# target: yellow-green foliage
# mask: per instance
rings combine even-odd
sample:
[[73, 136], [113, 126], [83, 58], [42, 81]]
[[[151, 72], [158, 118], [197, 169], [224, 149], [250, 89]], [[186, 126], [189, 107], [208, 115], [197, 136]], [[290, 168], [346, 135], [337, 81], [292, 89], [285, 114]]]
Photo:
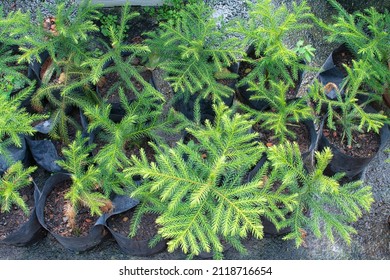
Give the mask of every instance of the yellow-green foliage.
[[0, 179], [0, 200], [1, 212], [7, 212], [11, 211], [12, 204], [21, 208], [26, 214], [30, 213], [28, 207], [18, 191], [23, 188], [31, 184], [33, 179], [29, 175], [36, 170], [36, 167], [30, 167], [24, 170], [23, 164], [19, 161], [9, 167], [5, 172]]
[[81, 206], [89, 207], [91, 215], [101, 215], [102, 213], [101, 207], [105, 206], [108, 200], [108, 196], [100, 192], [102, 189], [101, 182], [102, 184], [102, 176], [104, 176], [99, 168], [93, 164], [92, 158], [90, 157], [90, 153], [94, 147], [94, 145], [87, 145], [88, 138], [83, 137], [80, 132], [78, 132], [75, 139], [68, 147], [63, 149], [64, 160], [57, 161], [58, 165], [59, 165], [70, 173], [72, 182], [69, 191], [65, 194], [65, 198], [69, 200], [72, 208], [75, 214]]
[[[348, 74], [341, 88], [336, 90], [337, 98], [333, 100], [328, 98], [326, 95], [325, 89], [317, 82], [314, 83], [309, 90], [309, 97], [317, 104], [315, 110], [319, 115], [324, 106], [327, 110], [327, 126], [333, 130], [337, 130], [336, 125], [341, 125], [342, 129], [342, 138], [350, 147], [352, 144], [352, 131], [365, 132], [373, 131], [378, 134], [380, 129], [388, 120], [387, 116], [381, 113], [368, 112], [364, 109], [367, 102], [358, 102], [359, 95], [364, 96], [371, 95], [361, 90], [363, 82], [369, 75], [369, 65], [365, 60], [353, 61], [353, 66], [350, 68], [346, 66], [346, 69]], [[344, 90], [344, 94], [340, 94], [342, 90]]]
[[222, 29], [218, 29], [216, 19], [212, 17], [212, 9], [202, 2], [196, 4], [186, 5], [185, 8], [179, 11], [179, 16], [176, 21], [161, 22], [157, 31], [147, 33], [148, 36], [147, 43], [151, 50], [154, 59], [158, 60], [158, 67], [162, 68], [167, 74], [167, 79], [171, 84], [175, 92], [183, 94], [188, 98], [190, 94], [199, 93], [203, 99], [210, 95], [215, 100], [232, 94], [233, 90], [228, 87], [221, 84], [214, 78], [214, 74], [219, 71], [237, 61], [239, 57], [244, 54], [240, 41], [235, 38], [226, 39], [226, 30]]
[[22, 101], [28, 97], [34, 89], [35, 85], [33, 84], [10, 98], [4, 95], [0, 94], [0, 155], [8, 159], [9, 159], [7, 149], [10, 145], [14, 145], [20, 148], [22, 144], [21, 135], [33, 135], [34, 131], [35, 131], [31, 124], [46, 117], [42, 115], [29, 114], [24, 107], [21, 106]]
[[337, 234], [344, 239], [347, 243], [351, 243], [351, 235], [357, 232], [350, 224], [357, 221], [363, 215], [363, 210], [368, 212], [373, 201], [374, 201], [370, 186], [362, 186], [362, 181], [355, 181], [341, 185], [339, 182], [344, 174], [337, 174], [331, 177], [324, 175], [324, 171], [327, 166], [333, 157], [330, 148], [326, 148], [321, 152], [316, 152], [315, 156], [316, 160], [316, 164], [313, 171], [308, 172], [303, 163], [298, 144], [287, 142], [285, 144], [277, 145], [269, 148], [268, 153], [271, 169], [267, 184], [272, 186], [273, 183], [279, 182], [281, 186], [277, 187], [276, 193], [287, 193], [295, 196], [295, 204], [291, 204], [284, 206], [284, 210], [287, 215], [280, 215], [276, 218], [274, 213], [271, 217], [278, 229], [289, 227], [292, 231], [283, 238], [287, 240], [291, 239], [295, 241], [297, 247], [301, 246], [305, 241], [305, 236], [308, 231], [312, 231], [317, 238], [321, 238], [323, 235], [333, 242], [335, 239], [334, 234]]
[[329, 0], [330, 4], [335, 8], [338, 14], [333, 17], [333, 23], [326, 23], [317, 18], [313, 18], [328, 34], [327, 38], [329, 42], [345, 43], [355, 55], [357, 60], [362, 60], [366, 64], [367, 74], [364, 80], [364, 84], [377, 93], [376, 97], [380, 97], [383, 92], [384, 85], [390, 85], [389, 65], [390, 53], [390, 15], [387, 9], [381, 14], [373, 7], [350, 14], [335, 0]]
[[[253, 124], [248, 115], [235, 114], [224, 105], [214, 105], [216, 116], [213, 123], [206, 119], [205, 126], [186, 130], [195, 140], [187, 143], [179, 142], [175, 147], [171, 148], [165, 145], [152, 145], [156, 153], [156, 162], [148, 162], [145, 152], [141, 149], [141, 157], [132, 156], [132, 165], [124, 171], [128, 179], [135, 175], [140, 175], [143, 179], [141, 185], [131, 194], [142, 202], [137, 211], [138, 215], [148, 212], [159, 212], [160, 216], [157, 220], [159, 227], [159, 235], [168, 240], [168, 252], [180, 249], [191, 257], [203, 252], [212, 252], [215, 258], [222, 258], [223, 246], [221, 242], [225, 241], [244, 254], [245, 249], [239, 240], [251, 235], [257, 238], [263, 238], [263, 227], [260, 220], [260, 215], [264, 213], [267, 201], [267, 196], [261, 192], [261, 177], [249, 183], [242, 182], [247, 173], [261, 158], [265, 149], [263, 145], [255, 140], [257, 134], [248, 132]], [[136, 216], [132, 233], [135, 234], [139, 217]]]
[[243, 20], [237, 21], [235, 25], [231, 30], [241, 36], [246, 46], [253, 46], [255, 57], [244, 57], [244, 60], [252, 65], [253, 69], [245, 78], [240, 81], [240, 84], [247, 84], [252, 81], [262, 87], [266, 87], [268, 81], [277, 81], [281, 79], [290, 85], [294, 85], [296, 80], [298, 80], [298, 72], [306, 68], [303, 61], [306, 55], [310, 57], [313, 50], [312, 46], [303, 46], [303, 43], [297, 40], [297, 48], [290, 48], [284, 41], [288, 36], [292, 36], [296, 30], [299, 30], [311, 28], [310, 19], [312, 15], [306, 1], [302, 1], [299, 5], [293, 2], [291, 12], [284, 4], [277, 8], [270, 0], [259, 0], [254, 3], [248, 1], [249, 9], [249, 20]]

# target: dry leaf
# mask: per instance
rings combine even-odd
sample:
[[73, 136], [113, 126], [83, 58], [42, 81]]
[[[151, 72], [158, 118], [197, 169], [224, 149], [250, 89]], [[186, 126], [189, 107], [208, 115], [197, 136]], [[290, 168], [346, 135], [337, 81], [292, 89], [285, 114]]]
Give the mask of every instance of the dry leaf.
[[62, 72], [59, 77], [58, 79], [58, 83], [61, 84], [65, 82], [66, 80], [66, 74], [63, 72]]

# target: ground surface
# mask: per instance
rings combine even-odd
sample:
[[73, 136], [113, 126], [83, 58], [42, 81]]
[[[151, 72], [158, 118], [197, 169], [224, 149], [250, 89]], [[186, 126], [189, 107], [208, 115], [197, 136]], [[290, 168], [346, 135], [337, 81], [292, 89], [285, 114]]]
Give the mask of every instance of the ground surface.
[[[307, 246], [296, 249], [293, 242], [287, 242], [277, 238], [265, 238], [261, 240], [250, 239], [244, 242], [248, 250], [248, 255], [243, 256], [232, 250], [227, 251], [225, 255], [226, 259], [385, 259], [390, 260], [390, 226], [388, 220], [390, 213], [390, 164], [383, 163], [390, 156], [382, 151], [371, 162], [363, 176], [364, 183], [372, 186], [375, 200], [370, 213], [366, 213], [354, 226], [359, 231], [349, 247], [339, 239], [332, 244], [326, 240], [319, 240], [309, 233], [307, 239]], [[29, 247], [13, 247], [0, 245], [0, 259], [56, 259], [60, 260], [83, 259], [93, 260], [98, 259], [185, 259], [184, 255], [179, 252], [170, 253], [164, 252], [150, 257], [144, 258], [129, 256], [122, 253], [116, 243], [111, 239], [105, 241], [97, 247], [87, 252], [77, 254], [65, 250], [52, 236], [48, 236], [38, 243]], [[313, 65], [320, 66], [335, 46], [328, 44], [322, 39], [323, 33], [317, 29], [302, 31], [296, 36], [288, 39], [294, 46], [297, 38], [301, 38], [314, 46], [317, 50]], [[214, 5], [217, 10], [215, 15], [222, 15], [226, 21], [236, 16], [245, 16], [244, 1], [234, 0], [213, 0]], [[317, 16], [326, 19], [332, 15], [332, 10], [325, 0], [307, 0]], [[38, 0], [30, 1], [21, 1], [3, 0], [6, 11], [10, 9], [12, 4], [16, 2], [16, 7], [36, 7], [42, 3]], [[304, 76], [304, 84], [310, 84], [314, 74]], [[290, 3], [290, 1], [273, 0], [278, 5], [283, 2]], [[390, 147], [390, 140], [386, 146]], [[304, 93], [304, 86], [301, 91]]]

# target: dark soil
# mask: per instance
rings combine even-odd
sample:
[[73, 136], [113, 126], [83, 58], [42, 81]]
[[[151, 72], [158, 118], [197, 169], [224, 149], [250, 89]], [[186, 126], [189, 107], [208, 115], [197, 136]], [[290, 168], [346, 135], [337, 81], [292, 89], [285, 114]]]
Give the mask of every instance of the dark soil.
[[[100, 96], [107, 99], [107, 103], [120, 103], [119, 91], [110, 92], [111, 87], [117, 83], [121, 80], [119, 73], [109, 73], [104, 76], [98, 84], [98, 88]], [[131, 80], [134, 85], [138, 91], [138, 92], [142, 92], [144, 86], [132, 76]], [[129, 101], [135, 99], [136, 97], [135, 93], [131, 90], [125, 89], [124, 92], [126, 96]], [[153, 74], [149, 71], [145, 71], [141, 73], [141, 75], [145, 81], [149, 82]]]
[[45, 222], [49, 230], [50, 231], [65, 237], [75, 237], [86, 236], [94, 225], [99, 217], [90, 215], [89, 210], [85, 207], [80, 207], [77, 213], [76, 218], [76, 227], [72, 230], [69, 225], [67, 217], [65, 215], [65, 209], [69, 201], [65, 200], [64, 196], [68, 191], [71, 184], [70, 179], [55, 188], [48, 196], [46, 202], [44, 213]]
[[354, 58], [353, 54], [350, 51], [346, 50], [345, 51], [335, 52], [333, 55], [333, 61], [334, 63], [339, 69], [343, 74], [345, 76], [347, 76], [348, 73], [347, 72], [344, 65], [348, 66], [350, 69], [352, 66], [352, 61]]
[[[144, 139], [143, 141], [138, 144], [134, 143], [128, 143], [125, 147], [125, 153], [128, 158], [131, 158], [131, 155], [135, 155], [140, 158], [140, 149], [143, 148], [149, 161], [155, 161], [155, 156], [154, 158], [155, 153], [153, 149], [148, 143], [151, 139]], [[94, 140], [94, 144], [97, 146], [93, 149], [92, 154], [93, 156], [97, 155], [97, 153], [108, 143], [103, 139], [103, 135], [104, 134], [101, 133], [97, 134]]]
[[[310, 146], [310, 135], [308, 130], [306, 126], [302, 123], [297, 123], [299, 124], [294, 124], [288, 125], [289, 130], [295, 133], [296, 137], [295, 139], [287, 135], [287, 140], [291, 142], [297, 142], [299, 146], [301, 153], [307, 152]], [[279, 140], [275, 138], [273, 131], [261, 128], [260, 124], [256, 123], [253, 127], [254, 130], [259, 133], [260, 141], [269, 147], [275, 145], [279, 144]]]
[[[239, 78], [240, 80], [244, 78], [252, 71], [254, 67], [250, 63], [246, 62], [241, 62], [240, 65], [238, 73], [239, 74]], [[297, 89], [299, 86], [299, 84], [296, 84], [295, 87], [290, 87], [287, 92], [286, 94], [286, 98], [287, 100], [296, 98], [297, 96], [298, 91]], [[267, 85], [266, 86], [267, 88]]]
[[[17, 231], [22, 225], [28, 221], [29, 216], [24, 213], [22, 209], [14, 205], [11, 208], [10, 212], [4, 212], [4, 213], [0, 211], [0, 241], [10, 234]], [[20, 194], [22, 198], [26, 203], [30, 213], [35, 206], [34, 199], [34, 186], [30, 185], [25, 187], [20, 190]]]
[[[143, 214], [140, 225], [138, 226], [136, 235], [134, 236], [134, 240], [139, 241], [148, 240], [152, 238], [156, 235], [158, 230], [158, 226], [156, 225], [155, 221], [158, 215], [154, 214]], [[130, 231], [130, 226], [134, 212], [134, 209], [131, 209], [123, 213], [110, 217], [107, 223], [110, 228], [116, 232], [124, 236], [128, 236]]]
[[325, 137], [343, 153], [348, 155], [354, 157], [368, 158], [374, 156], [377, 152], [379, 148], [380, 144], [380, 136], [374, 132], [360, 133], [355, 131], [352, 133], [353, 137], [352, 146], [348, 146], [346, 136], [342, 143], [342, 134], [339, 132], [343, 131], [341, 127], [336, 125], [336, 129], [337, 130], [333, 131], [326, 127], [324, 127], [323, 133]]
[[139, 144], [132, 144], [134, 145], [129, 144], [125, 149], [126, 156], [131, 159], [131, 155], [136, 155], [139, 159], [140, 157], [140, 152], [141, 148], [143, 148], [146, 154], [146, 156], [149, 162], [155, 162], [155, 152], [153, 148], [147, 143], [150, 142], [150, 139], [145, 139]]

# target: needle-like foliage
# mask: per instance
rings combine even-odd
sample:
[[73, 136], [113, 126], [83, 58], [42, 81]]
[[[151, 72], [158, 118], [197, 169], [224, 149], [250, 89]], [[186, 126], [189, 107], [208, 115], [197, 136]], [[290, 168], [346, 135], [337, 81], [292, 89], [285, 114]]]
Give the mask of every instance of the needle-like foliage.
[[14, 34], [18, 32], [18, 24], [25, 21], [26, 19], [25, 15], [19, 11], [17, 12], [10, 12], [5, 18], [0, 5], [0, 91], [4, 91], [0, 94], [5, 94], [9, 97], [12, 92], [23, 88], [26, 84], [30, 84], [31, 82], [23, 72], [27, 69], [26, 65], [18, 64], [19, 54], [16, 45], [16, 39]]
[[68, 199], [70, 203], [66, 212], [69, 218], [69, 224], [74, 226], [75, 222], [74, 220], [79, 208], [82, 206], [89, 208], [91, 215], [100, 215], [103, 213], [102, 208], [109, 204], [110, 204], [108, 196], [102, 193], [102, 178], [105, 176], [99, 168], [93, 164], [93, 160], [90, 156], [90, 153], [94, 147], [94, 145], [87, 145], [88, 138], [83, 137], [80, 132], [78, 132], [75, 139], [68, 147], [63, 149], [64, 160], [57, 161], [58, 165], [59, 165], [70, 173], [72, 182], [70, 188], [65, 195], [65, 199]]
[[367, 76], [364, 80], [364, 84], [378, 94], [370, 97], [380, 97], [383, 92], [384, 86], [390, 84], [389, 66], [390, 56], [390, 15], [387, 9], [381, 14], [373, 7], [350, 14], [335, 0], [329, 0], [330, 4], [335, 8], [338, 13], [333, 18], [333, 24], [323, 22], [321, 19], [313, 18], [328, 34], [327, 38], [329, 42], [345, 43], [354, 54], [358, 60], [363, 60], [367, 66]]
[[362, 186], [362, 181], [355, 181], [341, 185], [339, 182], [344, 174], [337, 174], [332, 177], [325, 176], [323, 172], [333, 157], [330, 148], [326, 148], [321, 152], [316, 152], [315, 156], [316, 160], [316, 164], [313, 170], [309, 172], [305, 167], [297, 143], [286, 142], [286, 143], [271, 147], [268, 151], [268, 157], [272, 170], [269, 177], [274, 178], [281, 184], [278, 188], [277, 192], [286, 192], [295, 196], [296, 204], [292, 207], [288, 204], [286, 208], [288, 212], [280, 221], [276, 223], [277, 228], [284, 228], [288, 227], [292, 230], [283, 238], [286, 240], [295, 240], [296, 246], [299, 247], [305, 242], [305, 237], [308, 231], [312, 231], [317, 238], [324, 236], [333, 242], [335, 239], [334, 234], [337, 234], [349, 244], [351, 241], [351, 234], [355, 234], [356, 230], [350, 225], [363, 215], [363, 211], [369, 211], [373, 198], [371, 187], [366, 186]]
[[113, 23], [107, 27], [109, 32], [108, 35], [110, 41], [110, 45], [104, 42], [102, 46], [106, 47], [103, 55], [96, 57], [91, 57], [83, 62], [83, 65], [87, 65], [92, 69], [91, 78], [93, 83], [97, 84], [102, 77], [103, 76], [110, 73], [114, 73], [118, 74], [120, 78], [118, 82], [114, 83], [110, 88], [107, 95], [109, 95], [118, 91], [120, 87], [133, 92], [139, 92], [136, 86], [136, 83], [140, 83], [145, 90], [152, 91], [155, 89], [138, 73], [143, 70], [133, 64], [135, 60], [145, 56], [150, 52], [149, 48], [141, 43], [133, 43], [133, 44], [126, 42], [127, 36], [127, 27], [133, 18], [139, 16], [139, 12], [131, 12], [129, 2], [122, 8], [119, 26]]
[[[18, 44], [22, 53], [19, 58], [19, 62], [30, 62], [37, 61], [43, 63], [41, 74], [42, 84], [32, 96], [32, 106], [39, 111], [44, 111], [43, 100], [48, 100], [53, 109], [50, 116], [53, 124], [53, 128], [49, 135], [54, 138], [61, 138], [65, 143], [69, 143], [68, 126], [78, 127], [75, 120], [70, 117], [67, 113], [70, 107], [78, 104], [78, 100], [89, 98], [91, 103], [96, 101], [95, 93], [91, 91], [90, 74], [90, 68], [81, 64], [90, 57], [96, 55], [89, 45], [92, 33], [99, 30], [93, 20], [97, 20], [97, 6], [92, 4], [90, 0], [85, 0], [70, 8], [63, 3], [58, 4], [54, 17], [50, 18], [49, 24], [39, 13], [37, 19], [40, 24], [36, 25], [32, 23], [29, 14], [26, 14], [26, 21], [30, 24], [20, 23], [19, 27], [26, 30], [18, 32]], [[48, 53], [49, 58], [45, 61], [40, 61], [44, 53]]]
[[23, 188], [31, 184], [32, 179], [29, 175], [36, 170], [36, 167], [30, 167], [26, 169], [24, 168], [22, 163], [19, 161], [9, 167], [5, 172], [0, 179], [0, 200], [1, 212], [7, 212], [11, 211], [12, 205], [15, 205], [23, 210], [26, 214], [30, 213], [28, 207], [18, 191]]
[[268, 90], [260, 87], [256, 84], [251, 84], [250, 90], [256, 92], [254, 99], [258, 99], [266, 101], [269, 106], [269, 108], [263, 111], [260, 111], [252, 109], [247, 106], [241, 105], [244, 109], [251, 113], [255, 120], [260, 123], [261, 127], [274, 132], [274, 137], [278, 139], [282, 142], [288, 137], [296, 138], [295, 133], [288, 129], [288, 125], [292, 125], [304, 120], [313, 119], [312, 109], [307, 105], [306, 98], [298, 98], [291, 100], [287, 100], [286, 96], [290, 87], [282, 81], [278, 83], [271, 81]]
[[[366, 102], [360, 102], [358, 95], [367, 96], [368, 94], [361, 90], [363, 81], [370, 75], [368, 69], [370, 69], [368, 62], [362, 60], [357, 61], [353, 61], [353, 66], [350, 68], [346, 66], [346, 69], [348, 74], [343, 84], [341, 89], [336, 89], [337, 98], [334, 100], [327, 98], [325, 89], [316, 81], [309, 90], [309, 95], [316, 105], [316, 112], [320, 115], [322, 108], [327, 108], [327, 125], [329, 129], [336, 130], [338, 125], [340, 125], [342, 129], [342, 140], [347, 142], [350, 147], [353, 141], [352, 131], [365, 132], [373, 131], [378, 134], [380, 129], [388, 120], [387, 116], [381, 113], [368, 112], [365, 108]], [[344, 89], [344, 95], [340, 94], [342, 89]]]
[[[303, 46], [302, 42], [297, 39], [297, 48], [291, 48], [285, 42], [286, 37], [293, 35], [296, 30], [311, 28], [310, 19], [312, 15], [306, 1], [301, 1], [301, 4], [292, 3], [292, 8], [290, 11], [285, 4], [277, 7], [273, 4], [271, 0], [259, 0], [254, 3], [248, 1], [249, 9], [249, 20], [245, 20], [237, 21], [236, 26], [232, 28], [232, 31], [240, 35], [247, 47], [252, 46], [254, 49], [254, 57], [245, 57], [244, 60], [251, 65], [253, 69], [239, 82], [244, 85], [250, 82], [257, 83], [262, 87], [266, 87], [268, 81], [275, 81], [282, 80], [290, 85], [294, 85], [298, 78], [299, 71], [305, 70], [304, 57], [309, 57], [313, 50], [310, 46]], [[305, 49], [310, 51], [303, 51]]]
[[5, 159], [10, 160], [10, 155], [6, 148], [13, 144], [17, 147], [22, 147], [22, 141], [20, 137], [23, 135], [33, 135], [35, 130], [32, 126], [33, 122], [43, 119], [46, 116], [42, 115], [29, 114], [24, 107], [20, 104], [31, 94], [34, 89], [34, 84], [33, 84], [10, 98], [0, 93], [0, 156], [3, 156]]
[[181, 119], [180, 115], [172, 110], [164, 114], [163, 109], [163, 98], [161, 94], [149, 91], [144, 91], [137, 95], [136, 99], [129, 103], [121, 88], [119, 92], [121, 100], [121, 104], [124, 109], [125, 113], [122, 119], [118, 123], [110, 119], [111, 109], [111, 105], [104, 103], [100, 105], [92, 106], [88, 104], [84, 107], [85, 114], [90, 119], [89, 128], [90, 133], [95, 130], [99, 132], [98, 136], [103, 135], [102, 139], [105, 143], [95, 156], [95, 160], [104, 172], [116, 176], [121, 176], [121, 172], [128, 164], [128, 155], [125, 149], [140, 145], [142, 141], [152, 140], [158, 143], [163, 141], [161, 136], [162, 134], [169, 135], [179, 132], [185, 124]]
[[[156, 162], [149, 162], [143, 150], [140, 157], [132, 156], [132, 165], [124, 171], [128, 179], [135, 175], [141, 175], [143, 179], [141, 185], [131, 194], [142, 202], [140, 213], [163, 208], [156, 223], [160, 226], [159, 235], [168, 240], [168, 251], [171, 252], [179, 248], [185, 253], [194, 256], [202, 252], [212, 252], [215, 258], [221, 258], [223, 250], [222, 239], [242, 253], [246, 251], [239, 240], [252, 235], [257, 238], [263, 238], [263, 227], [260, 220], [260, 215], [264, 213], [267, 197], [261, 193], [261, 179], [252, 181], [248, 183], [243, 182], [247, 173], [262, 157], [265, 147], [255, 140], [257, 134], [248, 132], [253, 124], [248, 115], [235, 114], [224, 105], [214, 105], [216, 116], [214, 122], [205, 121], [205, 126], [186, 130], [196, 140], [185, 143], [181, 141], [173, 148], [163, 145], [151, 144], [156, 152]], [[133, 227], [137, 227], [137, 223], [133, 223]]]
[[175, 92], [188, 98], [192, 94], [198, 93], [202, 98], [209, 97], [214, 100], [229, 96], [233, 93], [232, 89], [217, 82], [217, 80], [214, 75], [238, 60], [238, 58], [244, 54], [240, 40], [236, 38], [227, 38], [225, 29], [218, 29], [216, 19], [212, 17], [213, 10], [200, 0], [200, 3], [188, 5], [183, 9], [179, 11], [179, 16], [176, 21], [161, 22], [157, 31], [146, 33], [149, 37], [147, 43], [151, 50], [152, 54], [158, 61], [158, 67], [166, 71], [167, 75], [167, 79], [171, 84]]

